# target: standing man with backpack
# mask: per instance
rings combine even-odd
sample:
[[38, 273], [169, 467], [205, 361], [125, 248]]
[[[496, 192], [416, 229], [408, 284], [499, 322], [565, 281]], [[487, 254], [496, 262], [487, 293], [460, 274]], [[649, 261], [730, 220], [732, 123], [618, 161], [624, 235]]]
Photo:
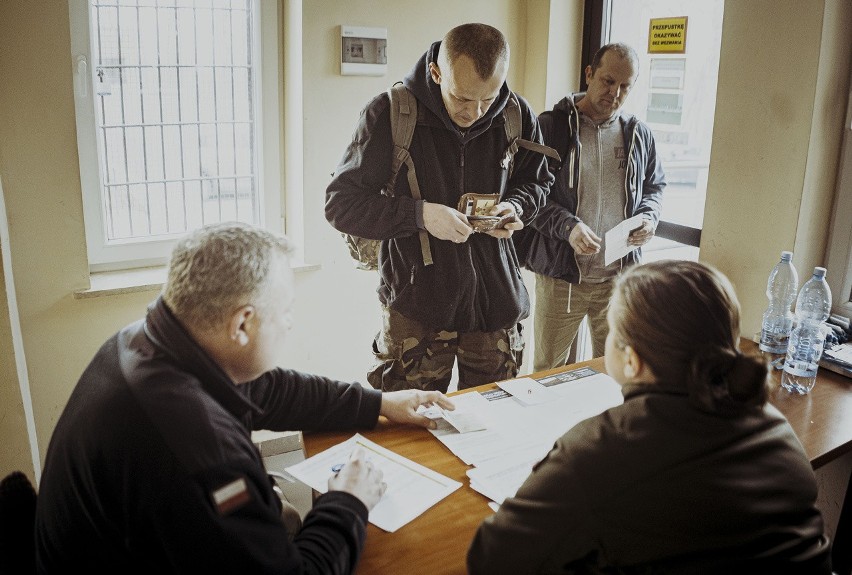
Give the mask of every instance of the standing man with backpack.
[[[433, 44], [402, 83], [414, 100], [392, 105], [392, 97], [382, 93], [366, 105], [354, 135], [326, 192], [326, 217], [334, 227], [345, 234], [381, 241], [378, 259], [383, 325], [372, 346], [377, 362], [367, 377], [372, 386], [386, 391], [410, 388], [447, 391], [456, 358], [461, 389], [517, 376], [524, 348], [519, 322], [528, 316], [530, 304], [510, 235], [530, 221], [544, 203], [552, 179], [543, 153], [553, 153], [542, 145], [537, 120], [529, 105], [510, 91], [506, 83], [510, 48], [501, 31], [483, 24], [464, 24], [449, 31], [442, 41]], [[405, 115], [412, 115], [416, 107], [416, 125], [409, 144], [398, 135]]]
[[[556, 179], [546, 204], [523, 233], [513, 238], [523, 265], [536, 274], [536, 308], [534, 316], [535, 352], [533, 370], [538, 371], [564, 366], [583, 318], [588, 317], [592, 338], [593, 356], [602, 356], [608, 330], [606, 314], [615, 277], [624, 267], [641, 261], [641, 247], [653, 238], [660, 214], [665, 178], [650, 128], [633, 115], [620, 111], [638, 75], [639, 65], [637, 53], [626, 44], [614, 43], [601, 47], [585, 70], [588, 91], [569, 95], [539, 117], [545, 143], [555, 149], [562, 158], [554, 167]], [[607, 230], [639, 213], [643, 223], [631, 232], [628, 241], [635, 249], [622, 258], [607, 265], [604, 260], [603, 239]]]

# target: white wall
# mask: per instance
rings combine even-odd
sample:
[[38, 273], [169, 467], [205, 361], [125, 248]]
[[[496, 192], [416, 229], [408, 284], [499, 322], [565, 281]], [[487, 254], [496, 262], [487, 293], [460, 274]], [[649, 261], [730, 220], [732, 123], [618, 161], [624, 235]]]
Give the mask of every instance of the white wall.
[[734, 283], [743, 309], [743, 336], [752, 337], [759, 329], [761, 315], [766, 306], [766, 278], [783, 250], [792, 250], [800, 277], [807, 278], [815, 265], [824, 265], [827, 229], [834, 197], [843, 121], [848, 96], [852, 21], [852, 3], [846, 0], [754, 0], [743, 2], [730, 0], [725, 3], [713, 141], [700, 258], [719, 267]]

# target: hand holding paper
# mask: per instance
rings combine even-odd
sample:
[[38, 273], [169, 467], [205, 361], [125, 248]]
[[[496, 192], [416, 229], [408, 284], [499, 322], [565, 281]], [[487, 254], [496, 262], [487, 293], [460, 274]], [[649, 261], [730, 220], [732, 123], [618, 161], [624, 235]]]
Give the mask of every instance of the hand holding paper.
[[629, 243], [628, 239], [632, 230], [642, 227], [644, 219], [643, 215], [637, 215], [623, 221], [608, 231], [605, 236], [604, 264], [609, 265], [617, 259], [622, 258], [637, 247]]
[[421, 407], [428, 408], [435, 406], [451, 410], [455, 409], [455, 404], [443, 394], [437, 391], [407, 390], [383, 393], [380, 414], [397, 423], [409, 423], [432, 429], [436, 426], [432, 420], [425, 415]]
[[442, 414], [444, 419], [449, 423], [457, 430], [461, 433], [465, 433], [484, 430], [486, 427], [474, 411], [465, 411], [451, 412], [443, 410]]

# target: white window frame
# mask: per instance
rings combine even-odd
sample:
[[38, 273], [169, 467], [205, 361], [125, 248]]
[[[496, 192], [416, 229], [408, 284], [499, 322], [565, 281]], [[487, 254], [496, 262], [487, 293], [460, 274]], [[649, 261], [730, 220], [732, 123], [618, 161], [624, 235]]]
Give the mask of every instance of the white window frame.
[[833, 300], [832, 312], [847, 317], [852, 317], [852, 227], [849, 216], [852, 212], [852, 91], [848, 97], [843, 142], [839, 164], [832, 222], [828, 239], [827, 280], [832, 291]]
[[[165, 265], [174, 243], [183, 233], [164, 239], [107, 243], [105, 239], [101, 190], [101, 172], [96, 123], [94, 90], [95, 72], [91, 66], [90, 15], [88, 0], [69, 0], [71, 38], [71, 53], [74, 77], [75, 101], [79, 160], [84, 212], [84, 219], [90, 272], [95, 272]], [[259, 203], [259, 225], [276, 233], [283, 232], [282, 175], [280, 93], [280, 33], [279, 3], [274, 1], [253, 0], [253, 33], [258, 40], [254, 44], [252, 57], [256, 63], [254, 99], [257, 199]]]

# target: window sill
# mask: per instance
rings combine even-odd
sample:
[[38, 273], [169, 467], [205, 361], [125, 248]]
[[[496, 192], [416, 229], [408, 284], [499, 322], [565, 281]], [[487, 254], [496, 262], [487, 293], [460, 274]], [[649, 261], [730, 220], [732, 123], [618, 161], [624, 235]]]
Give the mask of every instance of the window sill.
[[[152, 267], [129, 270], [90, 273], [90, 288], [74, 291], [74, 299], [85, 299], [156, 290], [160, 290], [165, 282], [167, 275], [167, 268], [163, 266]], [[297, 273], [317, 270], [322, 267], [318, 264], [310, 264], [302, 262], [291, 262], [291, 268]]]

